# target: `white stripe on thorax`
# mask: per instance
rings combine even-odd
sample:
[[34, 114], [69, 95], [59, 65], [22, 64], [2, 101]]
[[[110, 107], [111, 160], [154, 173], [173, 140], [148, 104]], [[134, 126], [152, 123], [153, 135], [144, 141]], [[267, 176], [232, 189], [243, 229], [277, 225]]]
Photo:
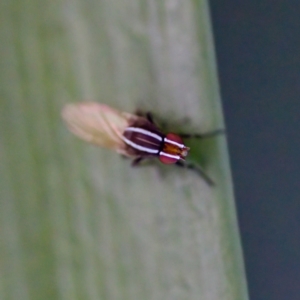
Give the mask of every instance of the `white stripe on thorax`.
[[165, 142], [178, 146], [179, 148], [183, 148], [186, 147], [182, 144], [176, 142], [166, 138], [165, 137], [164, 142]]
[[127, 131], [132, 132], [136, 132], [141, 133], [154, 138], [160, 141], [162, 141], [162, 137], [157, 134], [153, 133], [150, 131], [142, 128], [134, 127], [128, 127], [124, 130]]
[[165, 152], [162, 151], [158, 154], [160, 155], [167, 156], [165, 157], [173, 158], [178, 160], [182, 158], [178, 155], [175, 155], [169, 154]]
[[156, 154], [160, 151], [158, 150], [152, 149], [145, 147], [139, 145], [135, 143], [123, 136], [122, 137], [122, 138], [126, 144], [127, 144], [137, 150], [153, 154]]

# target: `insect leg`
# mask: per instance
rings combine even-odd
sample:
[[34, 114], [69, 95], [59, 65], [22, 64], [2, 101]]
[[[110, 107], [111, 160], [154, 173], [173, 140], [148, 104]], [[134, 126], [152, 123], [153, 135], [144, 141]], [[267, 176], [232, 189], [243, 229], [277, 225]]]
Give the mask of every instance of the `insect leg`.
[[146, 158], [141, 156], [136, 158], [132, 161], [131, 166], [134, 167], [135, 167], [139, 165], [141, 161], [145, 159]]
[[175, 163], [175, 165], [181, 167], [189, 169], [194, 171], [198, 173], [204, 180], [209, 186], [214, 186], [215, 183], [214, 182], [205, 172], [199, 165], [196, 165], [191, 163], [187, 163], [182, 161], [179, 161]]
[[153, 116], [151, 112], [147, 112], [146, 115], [147, 118], [150, 123], [154, 124]]
[[215, 130], [201, 134], [195, 133], [190, 134], [188, 133], [178, 133], [178, 134], [180, 137], [188, 139], [189, 138], [194, 138], [198, 139], [209, 138], [216, 136], [220, 134], [225, 134], [225, 130], [223, 129], [218, 129], [216, 130]]

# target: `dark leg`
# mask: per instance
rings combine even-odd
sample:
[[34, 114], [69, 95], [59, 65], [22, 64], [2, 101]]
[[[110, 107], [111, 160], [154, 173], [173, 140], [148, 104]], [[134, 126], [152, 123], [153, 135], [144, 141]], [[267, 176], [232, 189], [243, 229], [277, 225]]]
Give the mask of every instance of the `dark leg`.
[[147, 118], [150, 123], [154, 124], [153, 116], [151, 112], [147, 112], [146, 115]]
[[194, 134], [182, 133], [178, 133], [179, 136], [183, 138], [195, 138], [197, 139], [208, 138], [216, 136], [220, 134], [225, 134], [225, 130], [223, 129], [218, 129], [216, 130], [201, 134]]
[[193, 164], [184, 162], [183, 161], [179, 161], [174, 165], [181, 167], [196, 171], [206, 182], [209, 186], [214, 186], [214, 183], [212, 179], [206, 174], [202, 168], [198, 165]]
[[135, 115], [146, 118], [151, 124], [155, 125], [152, 113], [150, 112], [145, 113], [140, 110], [136, 110], [135, 113]]
[[145, 159], [145, 157], [138, 157], [134, 159], [131, 164], [132, 167], [135, 167], [139, 165], [141, 161]]
[[154, 123], [153, 118], [153, 116], [151, 112], [146, 112], [146, 113], [138, 109], [138, 110], [135, 111], [135, 115], [142, 117], [145, 117], [149, 122], [153, 124]]

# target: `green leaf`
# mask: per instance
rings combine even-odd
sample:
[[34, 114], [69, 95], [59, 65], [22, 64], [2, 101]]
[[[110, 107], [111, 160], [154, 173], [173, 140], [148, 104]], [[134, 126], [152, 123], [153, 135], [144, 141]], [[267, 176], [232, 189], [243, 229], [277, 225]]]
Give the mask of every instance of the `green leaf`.
[[217, 77], [207, 1], [142, 0], [94, 0], [88, 1], [60, 0], [2, 0], [0, 6], [0, 167], [0, 227], [1, 231], [0, 282], [0, 299], [206, 299], [217, 300], [248, 299], [234, 202], [225, 135], [201, 141], [192, 141], [191, 159], [201, 164], [215, 183], [214, 187], [209, 186], [194, 172], [156, 163], [136, 169], [130, 168], [130, 161], [123, 159], [113, 152], [81, 142], [68, 132], [61, 119], [61, 109], [65, 103], [89, 100], [105, 103], [122, 111], [133, 112], [137, 109], [152, 111], [155, 117], [177, 130], [191, 132], [205, 132], [224, 127]]

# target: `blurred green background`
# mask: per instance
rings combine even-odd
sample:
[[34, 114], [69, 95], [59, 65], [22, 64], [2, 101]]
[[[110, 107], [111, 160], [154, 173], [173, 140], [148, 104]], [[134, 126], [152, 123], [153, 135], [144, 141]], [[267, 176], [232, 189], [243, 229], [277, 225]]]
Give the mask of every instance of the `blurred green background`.
[[0, 132], [0, 198], [1, 202], [0, 219], [0, 299], [231, 299], [247, 299], [247, 293], [233, 198], [225, 136], [202, 142], [193, 142], [192, 158], [203, 165], [216, 184], [212, 189], [194, 173], [158, 164], [138, 169], [131, 169], [129, 161], [123, 160], [114, 153], [88, 145], [78, 140], [67, 131], [59, 116], [64, 103], [88, 100], [98, 101], [132, 113], [136, 108], [152, 111], [156, 117], [184, 131], [203, 132], [224, 127], [219, 96], [208, 6], [206, 1], [137, 0], [65, 1], [3, 0], [0, 4], [0, 119], [1, 123]]

